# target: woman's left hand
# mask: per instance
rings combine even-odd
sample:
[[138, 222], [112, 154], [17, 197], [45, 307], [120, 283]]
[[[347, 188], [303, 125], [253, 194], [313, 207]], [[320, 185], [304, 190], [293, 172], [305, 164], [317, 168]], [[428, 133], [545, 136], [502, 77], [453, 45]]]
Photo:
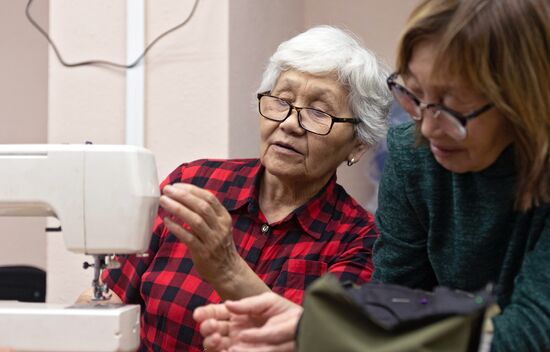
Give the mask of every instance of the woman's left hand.
[[302, 307], [272, 292], [267, 292], [260, 295], [249, 297], [236, 301], [226, 301], [222, 304], [212, 304], [196, 308], [192, 316], [200, 325], [200, 331], [204, 338], [204, 345], [208, 351], [250, 352], [255, 351], [276, 352], [291, 352], [295, 350], [295, 341], [296, 329], [301, 315], [303, 311]]
[[168, 185], [162, 190], [163, 194], [160, 199], [160, 205], [170, 216], [165, 216], [163, 220], [168, 229], [181, 241], [187, 245], [190, 251], [195, 268], [204, 280], [212, 284], [228, 278], [238, 270], [241, 260], [234, 243], [232, 233], [232, 220], [229, 213], [212, 193], [191, 184], [178, 183], [172, 185]]

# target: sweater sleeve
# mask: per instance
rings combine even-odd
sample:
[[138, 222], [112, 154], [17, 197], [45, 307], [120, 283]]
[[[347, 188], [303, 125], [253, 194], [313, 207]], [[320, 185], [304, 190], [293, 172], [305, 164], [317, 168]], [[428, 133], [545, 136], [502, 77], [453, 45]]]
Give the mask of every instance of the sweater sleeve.
[[410, 124], [407, 128], [399, 126], [389, 131], [388, 138], [389, 155], [385, 163], [379, 191], [379, 206], [376, 216], [376, 222], [380, 235], [374, 246], [373, 259], [375, 269], [373, 280], [383, 282], [400, 284], [415, 288], [431, 289], [437, 283], [428, 257], [427, 246], [428, 229], [426, 224], [422, 224], [419, 218], [419, 209], [415, 209], [408, 193], [406, 182], [412, 171], [411, 167], [419, 166], [417, 161], [413, 159], [412, 144], [414, 143], [413, 128]]
[[519, 273], [516, 278], [510, 304], [506, 306], [502, 313], [493, 320], [495, 329], [492, 345], [492, 352], [524, 351], [550, 351], [550, 228], [550, 219], [547, 219], [543, 230], [534, 248], [526, 253]]

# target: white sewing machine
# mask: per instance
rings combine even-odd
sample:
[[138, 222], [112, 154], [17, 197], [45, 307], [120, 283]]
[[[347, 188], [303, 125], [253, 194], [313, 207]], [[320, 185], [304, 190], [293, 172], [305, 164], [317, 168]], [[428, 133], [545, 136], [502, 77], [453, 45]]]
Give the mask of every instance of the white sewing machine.
[[[73, 252], [94, 255], [94, 264], [85, 264], [94, 268], [94, 300], [100, 301], [108, 297], [108, 288], [99, 282], [101, 270], [116, 263], [111, 260], [113, 254], [130, 254], [147, 252], [153, 223], [157, 211], [159, 192], [155, 160], [152, 153], [142, 148], [123, 145], [86, 145], [0, 145], [0, 216], [45, 216], [57, 218], [61, 224], [60, 229], [49, 229], [62, 232], [66, 248]], [[139, 345], [139, 331], [140, 309], [139, 305], [106, 305], [94, 304], [82, 306], [0, 301], [0, 346], [12, 347], [17, 351], [91, 351], [135, 351]]]

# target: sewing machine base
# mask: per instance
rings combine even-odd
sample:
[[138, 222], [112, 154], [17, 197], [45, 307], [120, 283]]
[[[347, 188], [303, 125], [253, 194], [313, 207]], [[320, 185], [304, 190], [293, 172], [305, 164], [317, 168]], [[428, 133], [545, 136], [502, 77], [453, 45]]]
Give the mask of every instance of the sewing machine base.
[[17, 302], [13, 301], [0, 301], [0, 345], [14, 349], [18, 352], [88, 352], [136, 351], [139, 346], [140, 328], [139, 330], [140, 310], [139, 305], [100, 305], [96, 304], [82, 305], [71, 305]]

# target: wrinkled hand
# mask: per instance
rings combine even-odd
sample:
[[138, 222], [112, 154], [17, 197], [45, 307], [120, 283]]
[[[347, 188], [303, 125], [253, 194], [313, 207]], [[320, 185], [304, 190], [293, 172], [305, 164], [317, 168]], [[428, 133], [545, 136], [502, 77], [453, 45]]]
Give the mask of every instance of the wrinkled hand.
[[303, 310], [301, 306], [297, 305], [274, 293], [269, 292], [237, 301], [227, 301], [223, 304], [205, 306], [197, 308], [194, 313], [194, 319], [201, 324], [201, 334], [205, 337], [204, 346], [209, 351], [250, 352], [290, 352], [295, 350], [294, 336], [298, 322]]
[[212, 283], [225, 279], [224, 275], [230, 275], [241, 259], [236, 250], [232, 235], [232, 220], [229, 213], [212, 193], [190, 184], [179, 183], [172, 185], [168, 185], [164, 187], [160, 202], [161, 207], [170, 215], [163, 218], [164, 222], [168, 229], [181, 241], [187, 245], [190, 251], [195, 268], [204, 280]]

